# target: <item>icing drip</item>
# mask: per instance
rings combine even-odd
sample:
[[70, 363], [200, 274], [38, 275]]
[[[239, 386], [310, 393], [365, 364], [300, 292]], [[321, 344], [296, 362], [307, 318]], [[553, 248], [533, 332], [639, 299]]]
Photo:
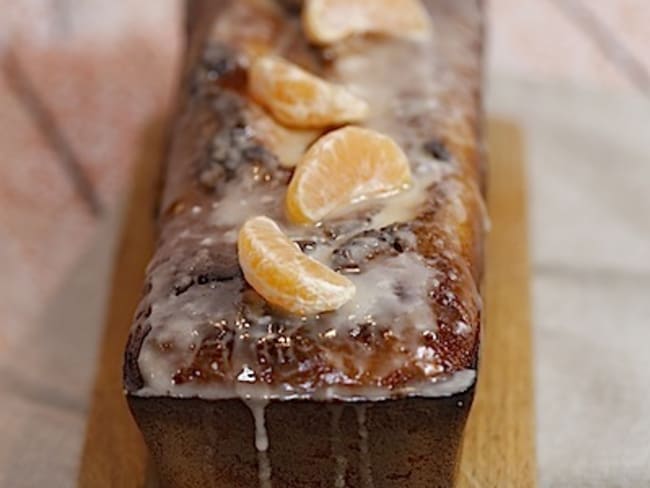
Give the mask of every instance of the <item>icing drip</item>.
[[340, 423], [343, 411], [343, 405], [332, 405], [330, 408], [331, 424], [330, 428], [331, 446], [332, 454], [335, 461], [334, 486], [336, 488], [345, 488], [346, 484], [345, 478], [348, 461], [344, 453], [343, 448], [340, 429]]
[[272, 472], [270, 460], [268, 455], [269, 441], [266, 426], [265, 411], [268, 404], [268, 400], [244, 400], [250, 410], [254, 418], [255, 430], [255, 446], [257, 450], [258, 468], [258, 475], [260, 488], [272, 488], [271, 477]]
[[258, 472], [259, 482], [260, 488], [272, 488], [271, 477], [271, 466], [269, 457], [267, 451], [258, 451]]
[[369, 449], [369, 443], [368, 439], [369, 435], [367, 425], [367, 417], [366, 419], [367, 407], [364, 405], [358, 405], [354, 407], [356, 412], [358, 427], [358, 431], [360, 446], [360, 466], [362, 485], [365, 488], [373, 488], [374, 485], [372, 477], [371, 464]]

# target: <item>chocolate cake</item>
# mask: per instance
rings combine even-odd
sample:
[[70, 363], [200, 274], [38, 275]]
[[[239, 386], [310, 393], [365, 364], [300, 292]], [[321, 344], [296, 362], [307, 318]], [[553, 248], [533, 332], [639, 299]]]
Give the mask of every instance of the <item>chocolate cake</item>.
[[[305, 32], [307, 1], [255, 0], [191, 0], [187, 6], [187, 48], [177, 113], [174, 119], [159, 212], [159, 237], [125, 352], [124, 385], [129, 406], [149, 448], [162, 487], [449, 487], [454, 485], [465, 423], [472, 401], [477, 372], [481, 318], [480, 284], [485, 223], [480, 91], [483, 12], [480, 0], [428, 0], [421, 2], [427, 19], [417, 36], [403, 35], [406, 31], [364, 28], [332, 40], [317, 31]], [[407, 156], [413, 181], [399, 191], [376, 198], [361, 198], [311, 224], [291, 222], [285, 208], [286, 190], [306, 152], [337, 127], [352, 124], [389, 136]], [[348, 279], [355, 294], [342, 305], [315, 313], [295, 313], [270, 302], [242, 271], [237, 235], [250, 218], [261, 215], [271, 218], [305, 255]], [[369, 112], [362, 120], [321, 127], [296, 127], [278, 117], [269, 104], [251, 94], [251, 65], [259, 56], [277, 56], [328, 82], [343, 86], [367, 102]], [[398, 17], [401, 1], [378, 1], [373, 8], [389, 4]], [[352, 16], [358, 0], [348, 0]]]

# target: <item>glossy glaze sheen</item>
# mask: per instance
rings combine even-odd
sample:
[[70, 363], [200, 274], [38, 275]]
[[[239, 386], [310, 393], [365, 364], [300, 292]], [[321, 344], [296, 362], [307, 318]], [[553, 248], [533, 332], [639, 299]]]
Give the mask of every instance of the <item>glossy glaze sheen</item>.
[[[482, 168], [479, 142], [480, 14], [475, 1], [427, 1], [434, 23], [434, 36], [425, 44], [373, 38], [353, 40], [322, 51], [306, 46], [297, 17], [281, 7], [279, 2], [250, 0], [197, 5], [203, 11], [193, 30], [179, 113], [173, 134], [160, 216], [161, 234], [127, 350], [125, 384], [129, 394], [147, 396], [284, 398], [387, 397], [417, 394], [421, 385], [444, 381], [456, 373], [476, 368], [481, 306], [477, 283], [480, 278], [484, 216], [480, 192]], [[291, 227], [284, 221], [282, 200], [291, 172], [280, 165], [272, 148], [268, 117], [250, 102], [246, 93], [246, 67], [250, 54], [272, 50], [327, 78], [343, 83], [369, 101], [372, 112], [366, 125], [389, 134], [407, 151], [417, 183], [409, 193], [387, 202], [362, 206], [314, 228]], [[357, 280], [363, 317], [345, 311], [308, 318], [292, 317], [270, 308], [243, 280], [237, 261], [235, 243], [237, 230], [245, 218], [262, 213], [274, 218], [311, 254]], [[379, 277], [384, 275], [389, 293], [368, 309]]]

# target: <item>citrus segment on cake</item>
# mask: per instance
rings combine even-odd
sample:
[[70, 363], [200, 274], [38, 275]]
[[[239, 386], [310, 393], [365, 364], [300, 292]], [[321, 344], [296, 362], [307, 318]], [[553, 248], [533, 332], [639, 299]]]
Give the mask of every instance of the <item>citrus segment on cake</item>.
[[274, 56], [263, 56], [254, 60], [249, 70], [249, 85], [250, 93], [256, 101], [266, 107], [278, 121], [290, 127], [307, 128], [320, 128], [364, 120], [368, 112], [368, 106], [366, 102], [353, 94], [342, 86], [321, 79], [287, 60]]
[[352, 35], [372, 32], [414, 39], [424, 39], [431, 30], [431, 20], [420, 0], [306, 0], [303, 9], [303, 28], [309, 40], [317, 44], [326, 45], [339, 41]]
[[411, 181], [409, 162], [403, 151], [390, 137], [369, 129], [349, 126], [331, 132], [317, 140], [308, 150], [296, 168], [287, 192], [286, 209], [289, 219], [295, 223], [309, 223], [318, 222], [333, 212], [362, 200], [389, 195], [406, 187]]
[[247, 282], [264, 298], [270, 303], [295, 314], [310, 315], [338, 309], [355, 295], [355, 287], [350, 280], [303, 253], [298, 246], [288, 238], [274, 221], [266, 217], [259, 216], [249, 219], [240, 230], [238, 240], [238, 252], [239, 262]]

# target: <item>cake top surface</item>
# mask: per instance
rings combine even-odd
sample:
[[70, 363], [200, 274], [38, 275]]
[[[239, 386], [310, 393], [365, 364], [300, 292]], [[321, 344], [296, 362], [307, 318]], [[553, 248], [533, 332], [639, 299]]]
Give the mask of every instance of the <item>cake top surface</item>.
[[[481, 157], [479, 144], [480, 10], [475, 1], [432, 0], [426, 2], [434, 29], [418, 41], [387, 36], [356, 36], [321, 49], [307, 45], [298, 17], [283, 10], [282, 2], [252, 0], [215, 3], [214, 12], [207, 12], [191, 38], [182, 102], [173, 133], [160, 216], [161, 228], [157, 250], [147, 270], [147, 279], [127, 348], [124, 383], [129, 393], [144, 396], [290, 398], [385, 398], [395, 396], [449, 394], [469, 387], [474, 379], [481, 311], [479, 290], [485, 217], [481, 192]], [[286, 219], [284, 201], [293, 170], [288, 163], [300, 155], [323, 131], [291, 128], [280, 123], [249, 96], [248, 80], [251, 58], [268, 53], [285, 57], [325, 79], [341, 84], [368, 102], [369, 114], [359, 125], [391, 136], [408, 156], [413, 183], [401, 194], [364, 201], [334, 213], [315, 225], [296, 225]], [[271, 217], [304, 253], [347, 277], [357, 289], [353, 298], [336, 310], [310, 315], [292, 314], [268, 303], [245, 281], [237, 256], [237, 234], [246, 220], [258, 214]]]

